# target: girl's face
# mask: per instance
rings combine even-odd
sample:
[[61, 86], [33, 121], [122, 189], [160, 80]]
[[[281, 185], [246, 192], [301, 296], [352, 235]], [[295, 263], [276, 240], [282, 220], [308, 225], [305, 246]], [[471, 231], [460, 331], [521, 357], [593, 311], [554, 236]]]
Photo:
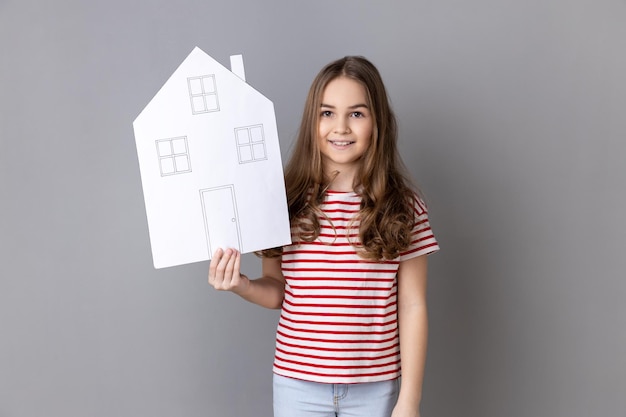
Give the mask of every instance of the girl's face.
[[360, 163], [361, 158], [371, 143], [371, 138], [373, 130], [373, 118], [369, 106], [365, 89], [360, 83], [345, 77], [338, 77], [328, 83], [322, 94], [317, 142], [321, 153], [323, 166], [326, 173], [337, 171], [346, 173], [350, 172], [355, 173]]

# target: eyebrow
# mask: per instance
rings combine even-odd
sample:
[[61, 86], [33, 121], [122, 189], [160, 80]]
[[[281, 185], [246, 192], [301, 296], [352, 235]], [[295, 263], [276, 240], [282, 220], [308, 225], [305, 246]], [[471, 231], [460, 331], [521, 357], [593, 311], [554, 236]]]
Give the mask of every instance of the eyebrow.
[[[354, 104], [356, 105], [349, 106], [348, 109], [367, 108], [365, 109], [370, 108], [365, 104]], [[322, 103], [320, 106], [321, 107], [329, 108], [331, 109], [335, 109], [336, 107], [331, 105]]]

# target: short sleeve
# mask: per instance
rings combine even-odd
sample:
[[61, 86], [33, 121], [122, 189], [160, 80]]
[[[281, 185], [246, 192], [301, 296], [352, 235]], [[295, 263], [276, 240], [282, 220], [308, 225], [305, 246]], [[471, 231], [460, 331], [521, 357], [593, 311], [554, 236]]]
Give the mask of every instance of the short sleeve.
[[428, 216], [428, 211], [425, 203], [417, 196], [414, 197], [414, 207], [415, 217], [410, 246], [405, 251], [400, 254], [399, 260], [402, 261], [423, 255], [427, 255], [435, 252], [439, 250], [439, 246], [431, 227]]

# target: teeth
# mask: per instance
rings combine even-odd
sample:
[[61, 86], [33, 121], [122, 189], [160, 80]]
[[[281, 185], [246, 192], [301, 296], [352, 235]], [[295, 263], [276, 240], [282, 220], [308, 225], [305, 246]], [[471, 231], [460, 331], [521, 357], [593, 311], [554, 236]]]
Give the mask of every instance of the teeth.
[[336, 141], [332, 141], [330, 142], [338, 146], [346, 146], [354, 142], [347, 141], [343, 142]]

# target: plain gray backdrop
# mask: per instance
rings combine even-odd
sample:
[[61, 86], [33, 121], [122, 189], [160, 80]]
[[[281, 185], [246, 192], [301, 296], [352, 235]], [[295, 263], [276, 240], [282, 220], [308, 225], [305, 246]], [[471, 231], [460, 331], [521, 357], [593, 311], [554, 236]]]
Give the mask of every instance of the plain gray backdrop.
[[[298, 1], [0, 0], [0, 417], [130, 417], [271, 416], [271, 367], [277, 312], [247, 304], [231, 294], [213, 291], [206, 282], [208, 262], [160, 270], [153, 269], [132, 122], [195, 45], [228, 67], [230, 54], [243, 54], [248, 82], [275, 103], [283, 160], [289, 155], [309, 83], [320, 68], [329, 61], [350, 54], [364, 54], [380, 68], [399, 120], [402, 157], [427, 197], [433, 227], [443, 249], [431, 259], [429, 294], [431, 329], [422, 413], [424, 417], [625, 417], [626, 409], [626, 3], [622, 0], [506, 0]], [[260, 260], [246, 254], [243, 269], [251, 275], [260, 273]]]

